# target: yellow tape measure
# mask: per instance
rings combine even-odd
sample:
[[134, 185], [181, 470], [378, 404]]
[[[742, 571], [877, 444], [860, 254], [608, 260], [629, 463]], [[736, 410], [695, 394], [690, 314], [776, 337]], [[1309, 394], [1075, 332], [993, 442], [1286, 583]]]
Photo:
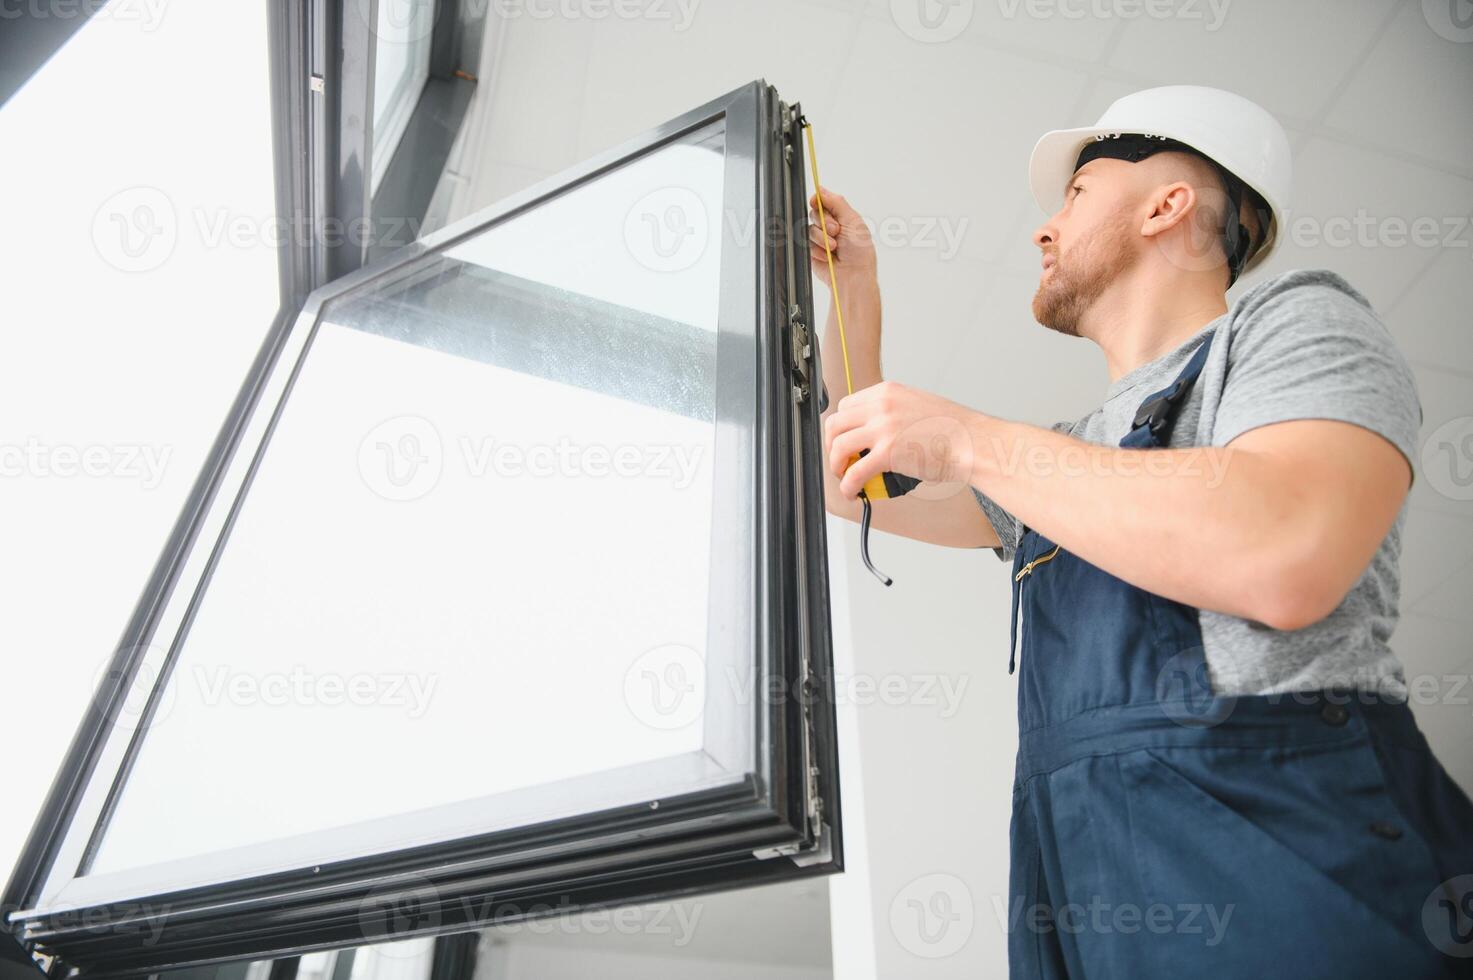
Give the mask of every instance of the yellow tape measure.
[[[852, 395], [854, 391], [840, 297], [829, 236], [812, 125], [804, 118], [800, 121], [805, 130], [809, 157], [813, 176], [814, 189], [830, 283], [833, 306], [839, 331], [847, 392]], [[863, 563], [885, 586], [891, 585], [893, 580], [873, 565], [869, 555], [868, 542], [872, 513], [872, 500], [900, 497], [914, 489], [921, 482], [908, 476], [883, 471], [867, 480], [859, 494], [862, 504], [860, 549]], [[848, 464], [851, 468], [857, 460], [868, 454], [867, 449], [851, 457]]]
[[[803, 124], [805, 129], [820, 223], [829, 276], [833, 304], [838, 325], [847, 390], [850, 395], [854, 392], [840, 297], [829, 239], [825, 208], [822, 199], [821, 184], [812, 125], [805, 118]], [[916, 486], [919, 481], [899, 474], [884, 472], [871, 477], [863, 486], [860, 494], [867, 499], [884, 499], [902, 496]], [[869, 451], [865, 450], [850, 458], [850, 466]]]

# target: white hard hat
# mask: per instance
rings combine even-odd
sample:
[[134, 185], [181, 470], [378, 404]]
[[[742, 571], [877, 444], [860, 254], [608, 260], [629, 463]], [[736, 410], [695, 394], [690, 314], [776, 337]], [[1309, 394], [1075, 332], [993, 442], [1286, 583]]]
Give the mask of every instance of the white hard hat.
[[1271, 219], [1262, 244], [1245, 265], [1248, 270], [1265, 260], [1276, 244], [1289, 206], [1292, 168], [1289, 138], [1277, 120], [1261, 106], [1233, 93], [1209, 87], [1184, 85], [1153, 88], [1119, 98], [1107, 109], [1094, 126], [1047, 132], [1036, 144], [1029, 164], [1031, 190], [1038, 204], [1050, 215], [1059, 209], [1080, 153], [1091, 141], [1115, 135], [1141, 134], [1179, 141], [1206, 156], [1258, 193], [1270, 207]]

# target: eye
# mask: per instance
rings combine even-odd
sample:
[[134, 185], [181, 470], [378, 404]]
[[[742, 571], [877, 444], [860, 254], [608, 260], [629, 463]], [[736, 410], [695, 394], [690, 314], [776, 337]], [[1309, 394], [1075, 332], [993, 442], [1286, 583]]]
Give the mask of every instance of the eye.
[[1083, 191], [1082, 185], [1075, 184], [1071, 186], [1070, 190], [1076, 194]]

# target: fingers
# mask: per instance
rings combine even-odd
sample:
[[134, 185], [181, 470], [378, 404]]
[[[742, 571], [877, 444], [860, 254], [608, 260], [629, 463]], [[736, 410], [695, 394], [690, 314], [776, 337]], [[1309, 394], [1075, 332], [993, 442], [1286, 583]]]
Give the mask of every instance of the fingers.
[[819, 204], [819, 194], [822, 193], [822, 203], [827, 216], [831, 221], [836, 217], [843, 221], [847, 220], [855, 214], [855, 210], [844, 197], [825, 187], [811, 196], [810, 201], [810, 208], [816, 211]]
[[[817, 222], [808, 225], [808, 235], [810, 243], [820, 252], [824, 249], [825, 237], [823, 230]], [[830, 250], [836, 250], [838, 246], [838, 229], [832, 221], [828, 225], [827, 245]]]

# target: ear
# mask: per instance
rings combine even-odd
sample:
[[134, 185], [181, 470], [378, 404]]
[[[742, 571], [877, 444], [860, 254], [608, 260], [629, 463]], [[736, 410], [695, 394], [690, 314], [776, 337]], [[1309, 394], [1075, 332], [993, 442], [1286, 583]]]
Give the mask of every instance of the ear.
[[1181, 180], [1155, 188], [1148, 200], [1149, 210], [1141, 228], [1141, 234], [1149, 239], [1170, 230], [1188, 219], [1199, 204], [1198, 192], [1188, 183]]

